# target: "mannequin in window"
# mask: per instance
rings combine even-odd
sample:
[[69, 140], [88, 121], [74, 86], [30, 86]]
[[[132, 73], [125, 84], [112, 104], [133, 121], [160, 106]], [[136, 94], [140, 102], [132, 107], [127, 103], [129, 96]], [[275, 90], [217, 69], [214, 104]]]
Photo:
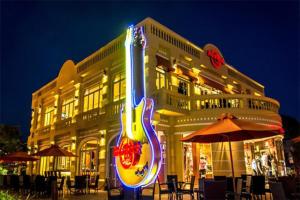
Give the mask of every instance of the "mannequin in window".
[[207, 167], [207, 162], [204, 156], [200, 156], [199, 167], [199, 175], [201, 179], [202, 177], [205, 178]]

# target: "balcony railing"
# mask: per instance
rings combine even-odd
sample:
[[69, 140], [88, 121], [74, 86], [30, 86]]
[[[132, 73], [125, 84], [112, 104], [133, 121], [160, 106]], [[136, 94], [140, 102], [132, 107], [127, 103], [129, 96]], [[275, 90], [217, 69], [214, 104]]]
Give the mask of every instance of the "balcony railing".
[[158, 91], [153, 95], [153, 97], [156, 109], [171, 109], [172, 111], [185, 113], [191, 110], [191, 101], [188, 97], [188, 96], [173, 92], [165, 89], [162, 89]]
[[267, 97], [257, 96], [242, 94], [217, 94], [196, 96], [188, 96], [174, 92], [164, 89], [160, 89], [153, 95], [156, 105], [156, 109], [168, 109], [172, 111], [192, 112], [195, 111], [203, 110], [231, 109], [235, 109], [260, 110], [264, 110], [269, 111], [274, 113], [278, 113], [279, 107], [279, 103], [275, 100]]
[[55, 127], [55, 129], [60, 130], [58, 129], [63, 129], [68, 127], [71, 126], [72, 122], [72, 117], [69, 117], [69, 118], [56, 122]]
[[107, 115], [106, 115], [109, 120], [119, 119], [120, 115], [120, 112], [122, 107], [125, 103], [125, 101], [119, 101], [115, 102], [107, 106]]
[[36, 131], [38, 135], [39, 134], [40, 135], [49, 133], [51, 129], [51, 125], [47, 125], [49, 126], [45, 126], [41, 128]]
[[82, 120], [86, 120], [90, 121], [98, 119], [105, 114], [105, 109], [104, 107], [102, 108], [98, 108], [94, 109], [81, 113], [77, 116], [77, 120], [81, 121]]

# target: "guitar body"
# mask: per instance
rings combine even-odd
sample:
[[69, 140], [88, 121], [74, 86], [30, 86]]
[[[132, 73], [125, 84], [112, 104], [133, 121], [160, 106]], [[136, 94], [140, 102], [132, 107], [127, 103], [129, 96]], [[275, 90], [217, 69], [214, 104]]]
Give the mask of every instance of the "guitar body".
[[116, 157], [116, 166], [120, 180], [124, 183], [127, 183], [127, 186], [132, 187], [149, 184], [153, 178], [153, 174], [154, 175], [158, 173], [161, 159], [161, 154], [160, 145], [158, 139], [154, 130], [151, 124], [151, 120], [153, 108], [153, 101], [150, 99], [143, 98], [139, 105], [133, 110], [134, 116], [135, 121], [133, 121], [132, 130], [133, 139], [128, 137], [126, 131], [126, 114], [122, 111], [122, 127], [119, 139], [118, 138], [117, 148], [114, 149], [114, 154]]

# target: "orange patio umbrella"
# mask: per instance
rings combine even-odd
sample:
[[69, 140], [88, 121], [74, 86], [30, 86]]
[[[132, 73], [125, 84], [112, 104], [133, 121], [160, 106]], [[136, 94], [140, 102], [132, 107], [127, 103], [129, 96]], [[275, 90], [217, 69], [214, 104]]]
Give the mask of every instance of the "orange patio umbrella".
[[281, 127], [273, 125], [263, 125], [255, 123], [250, 121], [239, 119], [231, 114], [225, 113], [214, 123], [200, 130], [196, 131], [185, 137], [180, 140], [186, 142], [208, 143], [223, 142], [229, 142], [230, 157], [231, 161], [232, 176], [234, 177], [234, 171], [232, 155], [231, 144], [232, 141], [239, 141], [269, 137], [285, 133]]
[[47, 157], [48, 156], [65, 157], [76, 157], [76, 155], [71, 152], [68, 151], [63, 149], [64, 148], [61, 148], [57, 145], [51, 145], [50, 147], [40, 151], [32, 155], [37, 156], [43, 156]]
[[298, 136], [294, 138], [291, 140], [293, 143], [299, 143], [300, 141], [300, 136]]
[[56, 157], [77, 157], [76, 155], [71, 152], [68, 151], [63, 149], [64, 148], [61, 148], [57, 145], [51, 145], [50, 147], [40, 151], [32, 155], [36, 156], [47, 157], [52, 156], [54, 157], [53, 166], [53, 171], [54, 169], [55, 164], [54, 162]]
[[20, 162], [31, 161], [35, 161], [39, 159], [30, 155], [29, 156], [27, 152], [23, 152], [19, 151], [20, 152], [14, 152], [4, 156], [0, 157], [0, 161], [7, 162]]

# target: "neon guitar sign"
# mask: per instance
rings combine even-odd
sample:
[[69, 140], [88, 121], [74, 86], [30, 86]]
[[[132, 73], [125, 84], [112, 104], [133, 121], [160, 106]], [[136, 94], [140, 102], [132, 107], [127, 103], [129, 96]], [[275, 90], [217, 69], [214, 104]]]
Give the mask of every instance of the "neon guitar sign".
[[145, 92], [144, 65], [144, 49], [146, 45], [146, 42], [142, 27], [135, 28], [132, 26], [127, 29], [125, 45], [126, 53], [126, 96], [125, 109], [122, 107], [121, 114], [121, 129], [117, 144], [114, 148], [113, 154], [115, 158], [116, 170], [119, 178], [123, 184], [128, 187], [135, 188], [149, 185], [156, 179], [161, 165], [161, 151], [159, 142], [156, 133], [151, 124], [151, 121], [154, 104], [152, 99], [146, 97]]

